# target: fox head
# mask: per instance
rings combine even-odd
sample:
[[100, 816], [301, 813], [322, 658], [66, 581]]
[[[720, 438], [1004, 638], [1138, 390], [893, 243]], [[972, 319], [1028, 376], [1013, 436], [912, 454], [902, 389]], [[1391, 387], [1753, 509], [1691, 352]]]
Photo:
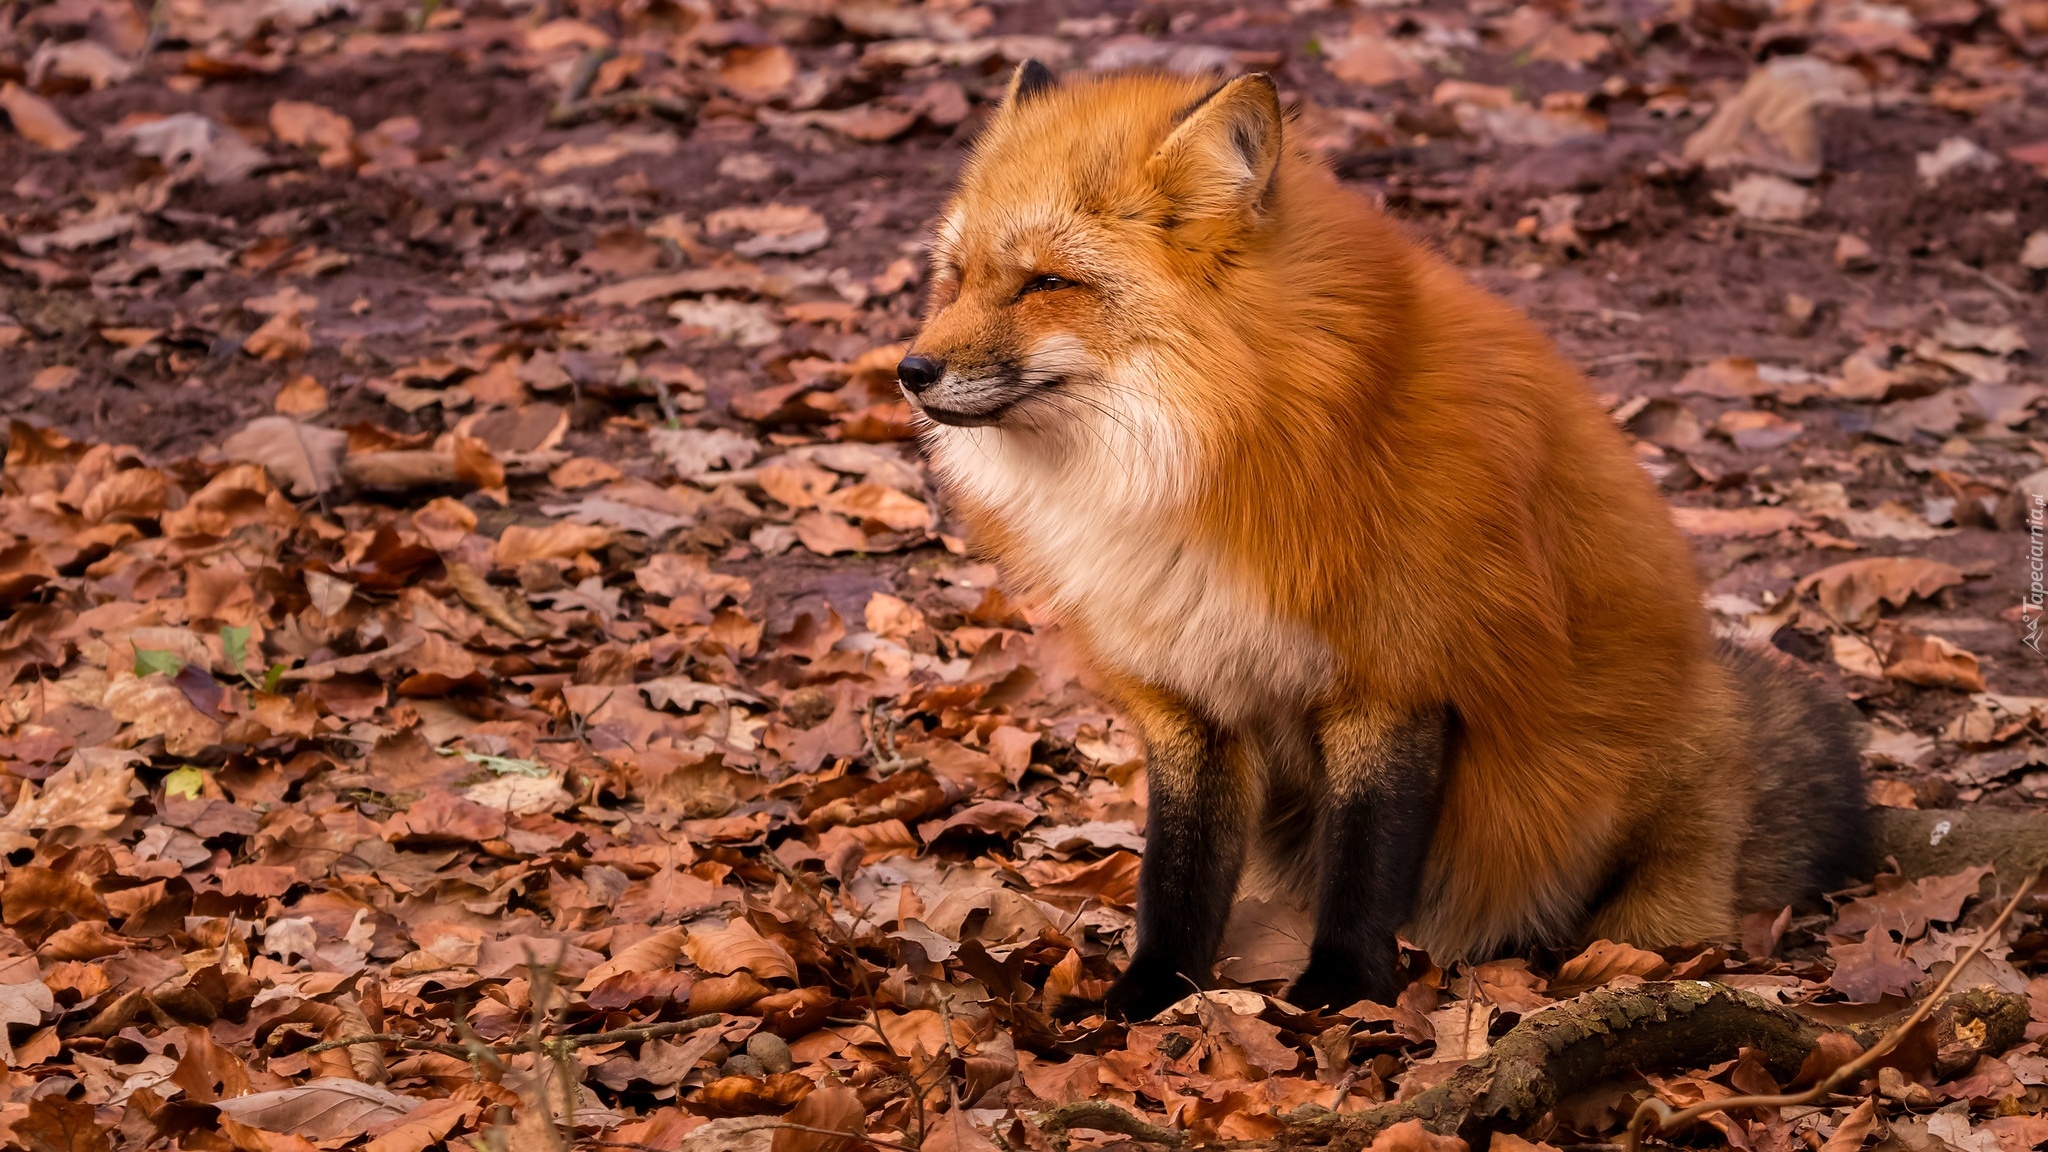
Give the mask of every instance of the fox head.
[[1090, 76], [1063, 83], [1033, 60], [1018, 69], [965, 169], [935, 237], [926, 321], [898, 369], [903, 390], [916, 410], [939, 426], [999, 429], [1024, 435], [1100, 425], [1127, 433], [1188, 399], [1160, 394], [1165, 382], [1229, 364], [1230, 325], [1213, 323], [1245, 289], [1241, 274], [1253, 263], [1283, 157], [1283, 119], [1272, 79], [1257, 73], [1218, 86], [1201, 79], [1160, 75]]

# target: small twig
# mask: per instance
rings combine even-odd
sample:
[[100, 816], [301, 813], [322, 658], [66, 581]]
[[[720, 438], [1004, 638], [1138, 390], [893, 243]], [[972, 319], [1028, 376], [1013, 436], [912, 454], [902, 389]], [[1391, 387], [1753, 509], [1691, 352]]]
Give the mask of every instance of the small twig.
[[1657, 1132], [1670, 1131], [1708, 1114], [1743, 1108], [1781, 1108], [1809, 1104], [1826, 1096], [1891, 1052], [1932, 1010], [1962, 972], [2002, 930], [2041, 875], [2039, 868], [2031, 871], [1997, 917], [1905, 1020], [1890, 1030], [1870, 1048], [1803, 1092], [1775, 1095], [1738, 1095], [1703, 1102], [1675, 1112], [1655, 1096], [1644, 1101], [1632, 1116], [1627, 1133], [1626, 1152], [1639, 1152], [1642, 1137], [1653, 1125]]
[[1825, 233], [1792, 225], [1769, 221], [1737, 218], [1736, 224], [1737, 230], [1747, 230], [1817, 241], [1831, 241], [1833, 237]]
[[653, 378], [652, 383], [655, 397], [663, 413], [665, 427], [672, 429], [681, 429], [681, 415], [668, 384], [664, 381]]
[[478, 1078], [497, 1082], [501, 1080], [505, 1067], [499, 1053], [483, 1040], [475, 1031], [468, 1019], [469, 1000], [466, 994], [459, 1002], [453, 1023], [457, 1038], [464, 1050], [465, 1057], [471, 1064]]
[[[587, 714], [578, 712], [572, 707], [569, 711], [573, 739], [587, 751], [595, 751], [590, 747], [587, 728], [588, 717], [593, 716], [609, 704], [615, 694], [616, 688], [607, 693]], [[547, 741], [551, 738], [543, 737], [542, 741]]]
[[641, 108], [655, 115], [686, 125], [694, 124], [698, 110], [698, 101], [637, 89], [609, 93], [602, 96], [559, 103], [550, 108], [546, 118], [546, 126], [558, 128], [574, 126], [606, 115], [619, 108]]
[[663, 1038], [693, 1032], [719, 1023], [724, 1018], [718, 1013], [709, 1013], [679, 1021], [660, 1024], [627, 1027], [588, 1034], [572, 1034], [548, 1038], [546, 1042], [550, 1047], [566, 1050], [603, 1044]]
[[615, 50], [609, 45], [588, 48], [579, 56], [556, 103], [556, 107], [572, 104], [584, 98], [597, 78], [602, 65], [615, 55]]
[[2009, 284], [1993, 276], [1987, 271], [1971, 265], [1957, 258], [1951, 257], [1943, 261], [1941, 266], [1950, 271], [1977, 279], [2011, 301], [2019, 302], [2025, 299], [2025, 295]]
[[914, 1146], [874, 1139], [863, 1135], [839, 1130], [787, 1122], [780, 1122], [771, 1126], [771, 1130], [789, 1130], [838, 1137], [890, 1152], [919, 1152]]
[[138, 62], [147, 61], [160, 46], [167, 32], [167, 12], [170, 0], [157, 0], [151, 5], [147, 21], [147, 30], [145, 40], [136, 57]]
[[467, 1060], [471, 1054], [460, 1045], [431, 1041], [394, 1033], [376, 1033], [320, 1042], [299, 1051], [304, 1055], [368, 1044], [387, 1044], [420, 1051], [431, 1051]]

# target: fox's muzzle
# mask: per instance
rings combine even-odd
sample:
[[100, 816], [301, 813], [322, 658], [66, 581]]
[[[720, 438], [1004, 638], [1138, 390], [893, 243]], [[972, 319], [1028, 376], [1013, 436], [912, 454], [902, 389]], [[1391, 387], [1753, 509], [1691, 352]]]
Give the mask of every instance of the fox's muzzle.
[[984, 426], [998, 424], [1006, 413], [1036, 390], [1018, 367], [1006, 363], [965, 368], [928, 355], [913, 353], [898, 363], [899, 386], [914, 408], [937, 423], [961, 427]]

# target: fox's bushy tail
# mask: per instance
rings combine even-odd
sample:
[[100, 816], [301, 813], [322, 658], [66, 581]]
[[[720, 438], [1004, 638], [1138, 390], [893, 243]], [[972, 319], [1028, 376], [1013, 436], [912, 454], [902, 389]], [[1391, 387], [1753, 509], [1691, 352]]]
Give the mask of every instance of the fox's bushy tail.
[[1755, 803], [1743, 850], [1737, 898], [1745, 910], [1816, 906], [1819, 894], [1867, 878], [1872, 873], [1871, 820], [1860, 759], [1862, 720], [1854, 707], [1792, 658], [1772, 648], [1756, 649], [1724, 642], [1719, 656], [1736, 680], [1747, 713], [1742, 718], [1757, 779]]

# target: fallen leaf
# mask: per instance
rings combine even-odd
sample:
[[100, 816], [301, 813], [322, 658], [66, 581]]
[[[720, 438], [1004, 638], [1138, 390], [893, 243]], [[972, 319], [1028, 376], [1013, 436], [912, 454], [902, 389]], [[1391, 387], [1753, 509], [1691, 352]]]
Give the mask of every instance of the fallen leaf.
[[610, 959], [592, 969], [578, 985], [580, 990], [589, 991], [613, 976], [623, 973], [646, 973], [674, 968], [689, 934], [678, 926], [657, 933], [621, 950]]
[[1977, 656], [1938, 636], [1910, 631], [1901, 631], [1893, 636], [1885, 647], [1883, 671], [1887, 678], [1921, 686], [1947, 688], [1981, 693], [1986, 687]]
[[0, 85], [0, 111], [6, 111], [16, 132], [36, 145], [51, 151], [65, 152], [84, 142], [86, 135], [70, 125], [50, 103], [12, 81]]
[[1813, 593], [1822, 610], [1831, 618], [1849, 627], [1864, 628], [1874, 623], [1883, 604], [1902, 609], [1912, 598], [1930, 599], [1940, 591], [1964, 583], [1963, 571], [1944, 562], [1912, 557], [1875, 557], [1834, 564], [1806, 576], [1794, 587], [1797, 594]]
[[723, 929], [692, 929], [684, 947], [694, 964], [706, 971], [723, 975], [745, 970], [760, 979], [796, 979], [797, 973], [794, 961], [785, 949], [764, 937], [744, 920], [735, 920]]
[[1875, 1003], [1885, 996], [1908, 996], [1924, 977], [1921, 969], [1910, 961], [1905, 946], [1895, 941], [1881, 928], [1872, 928], [1860, 942], [1842, 942], [1829, 945], [1829, 954], [1835, 966], [1828, 979], [1829, 986], [1844, 994], [1850, 1003]]
[[355, 129], [347, 117], [319, 104], [301, 101], [280, 100], [272, 105], [268, 118], [272, 131], [281, 142], [320, 151], [319, 162], [324, 167], [347, 167], [358, 161], [360, 157], [355, 147]]
[[[786, 1123], [824, 1131], [803, 1131], [792, 1128], [781, 1128], [774, 1132], [769, 1152], [851, 1152], [856, 1138], [865, 1132], [866, 1107], [853, 1089], [842, 1086], [828, 1086], [807, 1094], [786, 1117]], [[847, 1136], [833, 1136], [826, 1132], [844, 1132]]]
[[1591, 944], [1577, 956], [1561, 965], [1552, 984], [1553, 989], [1579, 989], [1603, 985], [1623, 976], [1651, 978], [1667, 969], [1669, 965], [1657, 954], [1624, 944], [1601, 940]]
[[1820, 109], [1867, 100], [1869, 86], [1860, 73], [1850, 68], [1811, 56], [1778, 56], [1755, 71], [1734, 98], [1723, 105], [1705, 125], [1685, 141], [1684, 157], [1711, 168], [1746, 166], [1797, 179], [1812, 179], [1822, 171], [1822, 153], [1817, 114]]
[[293, 377], [281, 386], [273, 401], [274, 410], [286, 416], [309, 416], [325, 411], [328, 406], [328, 393], [324, 386], [308, 374]]
[[794, 82], [797, 72], [797, 62], [789, 50], [778, 43], [758, 46], [740, 46], [728, 50], [719, 68], [719, 81], [729, 91], [741, 99], [757, 103], [765, 102], [784, 94]]
[[300, 497], [315, 495], [332, 489], [342, 478], [342, 460], [348, 445], [348, 435], [343, 432], [302, 423], [286, 415], [255, 418], [221, 444], [227, 459], [261, 465], [287, 489]]
[[341, 1077], [323, 1077], [296, 1086], [260, 1092], [217, 1101], [214, 1105], [222, 1114], [240, 1122], [269, 1131], [294, 1133], [312, 1140], [335, 1140], [359, 1134], [370, 1127], [404, 1115], [420, 1105], [420, 1101], [376, 1086]]

